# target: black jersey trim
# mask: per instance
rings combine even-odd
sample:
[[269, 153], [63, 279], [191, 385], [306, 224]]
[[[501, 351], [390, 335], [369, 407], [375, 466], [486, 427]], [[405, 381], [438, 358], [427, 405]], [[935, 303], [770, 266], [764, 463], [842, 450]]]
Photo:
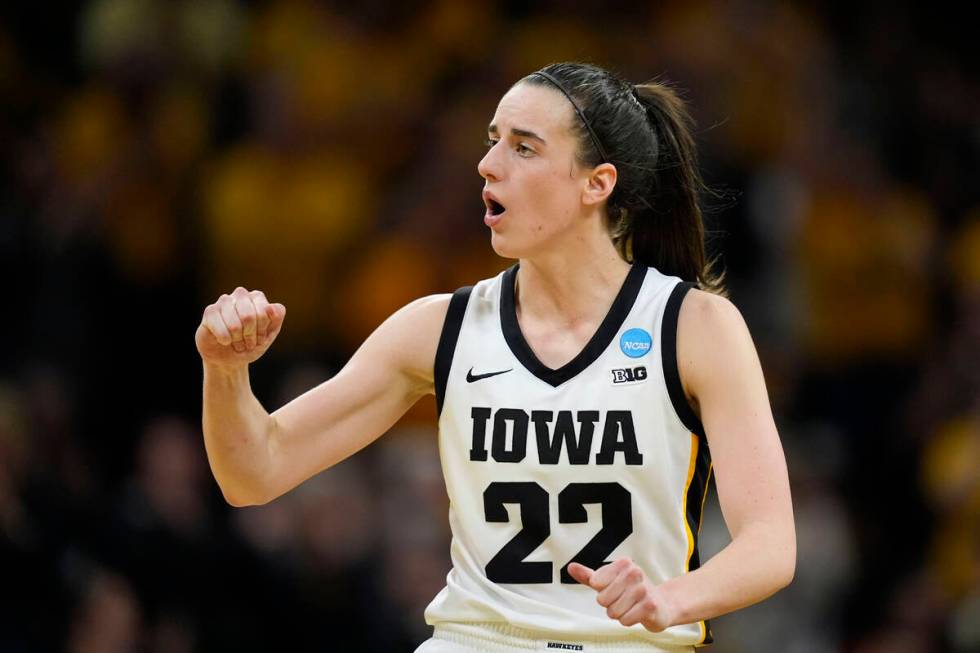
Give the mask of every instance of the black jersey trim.
[[[701, 444], [698, 450], [694, 473], [690, 484], [688, 488], [686, 504], [686, 518], [692, 534], [693, 545], [690, 557], [688, 561], [688, 571], [694, 571], [700, 567], [699, 538], [705, 501], [707, 497], [712, 471], [710, 452], [704, 437], [697, 437]], [[713, 637], [709, 620], [704, 620], [704, 639], [697, 645], [706, 645], [713, 643]]]
[[513, 354], [529, 372], [554, 387], [558, 386], [574, 377], [595, 361], [608, 346], [619, 330], [635, 303], [648, 270], [646, 266], [634, 263], [607, 314], [596, 332], [581, 352], [562, 367], [555, 369], [549, 368], [538, 359], [526, 341], [520, 328], [516, 314], [515, 299], [515, 284], [519, 263], [509, 268], [503, 275], [500, 308], [500, 320], [505, 339]]
[[[704, 427], [686, 399], [679, 373], [676, 344], [679, 313], [685, 296], [697, 284], [682, 281], [676, 284], [667, 300], [661, 327], [662, 365], [669, 397], [676, 413], [683, 425], [698, 438], [699, 444], [692, 477], [686, 494], [686, 518], [692, 535], [693, 545], [687, 568], [692, 572], [700, 567], [699, 537], [704, 505], [711, 477], [711, 458]], [[714, 642], [709, 620], [704, 620], [704, 638], [695, 646], [704, 646]]]
[[690, 289], [696, 287], [693, 282], [681, 282], [676, 284], [668, 298], [662, 322], [661, 334], [662, 352], [662, 366], [669, 397], [677, 415], [685, 427], [703, 439], [705, 438], [705, 431], [703, 425], [687, 401], [680, 378], [677, 361], [676, 339], [679, 313], [683, 299]]
[[456, 290], [451, 298], [439, 340], [434, 365], [434, 381], [437, 409], [437, 414], [441, 415], [449, 375], [463, 319], [473, 286], [466, 286]]

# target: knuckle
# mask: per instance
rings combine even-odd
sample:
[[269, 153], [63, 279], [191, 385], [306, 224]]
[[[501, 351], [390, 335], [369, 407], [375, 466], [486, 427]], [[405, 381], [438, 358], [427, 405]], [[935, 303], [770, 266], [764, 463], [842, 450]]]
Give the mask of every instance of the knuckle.
[[248, 292], [243, 286], [239, 286], [234, 290], [233, 295], [237, 297], [244, 296], [248, 295], [249, 290]]
[[627, 571], [627, 580], [633, 583], [639, 582], [643, 579], [643, 575], [640, 569], [634, 566]]

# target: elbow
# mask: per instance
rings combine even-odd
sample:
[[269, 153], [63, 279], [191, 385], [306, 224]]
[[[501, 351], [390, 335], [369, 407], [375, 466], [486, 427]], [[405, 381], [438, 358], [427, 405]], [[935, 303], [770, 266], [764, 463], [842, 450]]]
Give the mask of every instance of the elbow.
[[254, 490], [240, 486], [233, 486], [232, 484], [219, 482], [218, 484], [224, 499], [230, 506], [238, 508], [245, 507], [265, 505], [271, 501], [273, 497]]
[[776, 591], [782, 590], [791, 584], [795, 576], [796, 559], [795, 545], [787, 555], [786, 560], [781, 564], [777, 574], [777, 584]]
[[236, 493], [228, 492], [223, 490], [222, 494], [226, 502], [231, 506], [236, 508], [260, 505], [262, 504], [248, 498], [244, 495]]
[[785, 547], [782, 548], [781, 554], [774, 557], [775, 562], [773, 572], [774, 584], [775, 586], [773, 591], [779, 591], [790, 585], [794, 579], [797, 559], [795, 532], [792, 537]]
[[255, 496], [237, 493], [223, 492], [222, 493], [225, 500], [229, 505], [236, 508], [256, 506], [260, 506], [269, 503], [271, 499], [267, 498], [259, 498]]
[[212, 473], [225, 501], [232, 507], [244, 507], [266, 505], [280, 494], [273, 491], [274, 476], [271, 472], [272, 457], [268, 445], [271, 436], [267, 431], [266, 436], [250, 438], [252, 444], [241, 451], [221, 457], [213, 457], [209, 451], [209, 461]]
[[758, 580], [758, 588], [763, 597], [772, 595], [790, 585], [795, 577], [797, 554], [795, 532], [793, 528], [776, 528], [771, 526], [755, 530], [746, 540], [746, 545], [750, 550], [754, 550], [753, 558]]

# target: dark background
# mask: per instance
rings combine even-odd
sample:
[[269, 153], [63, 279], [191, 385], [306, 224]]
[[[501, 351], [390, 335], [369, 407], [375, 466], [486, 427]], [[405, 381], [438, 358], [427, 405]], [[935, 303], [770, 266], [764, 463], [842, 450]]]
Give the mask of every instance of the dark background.
[[[611, 68], [637, 83], [658, 76], [676, 83], [696, 114], [704, 175], [722, 196], [708, 199], [709, 245], [727, 270], [732, 299], [745, 316], [759, 350], [791, 474], [799, 543], [796, 581], [773, 600], [713, 622], [718, 653], [761, 651], [980, 651], [980, 206], [977, 181], [980, 126], [975, 27], [948, 4], [697, 2], [278, 2], [95, 0], [5, 3], [0, 12], [0, 276], [4, 288], [0, 317], [0, 651], [168, 651], [269, 650], [409, 651], [428, 634], [421, 611], [442, 585], [449, 565], [446, 502], [435, 446], [434, 401], [427, 399], [375, 445], [267, 506], [234, 510], [225, 505], [207, 467], [200, 429], [201, 371], [192, 337], [205, 305], [239, 285], [263, 290], [290, 310], [281, 339], [251, 373], [256, 393], [270, 411], [331, 375], [383, 318], [415, 297], [472, 283], [508, 266], [489, 247], [476, 165], [497, 100], [516, 79], [555, 60], [586, 60]], [[702, 531], [703, 558], [725, 545], [728, 533], [713, 501]]]

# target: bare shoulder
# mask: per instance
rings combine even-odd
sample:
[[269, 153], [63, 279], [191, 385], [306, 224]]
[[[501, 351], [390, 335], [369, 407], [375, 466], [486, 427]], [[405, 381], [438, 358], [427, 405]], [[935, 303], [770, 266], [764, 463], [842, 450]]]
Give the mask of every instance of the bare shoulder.
[[448, 293], [423, 296], [407, 304], [391, 315], [369, 338], [362, 347], [365, 351], [383, 355], [389, 364], [394, 363], [417, 384], [427, 387], [432, 384], [434, 362], [438, 344], [452, 295]]
[[423, 324], [437, 325], [440, 329], [447, 313], [449, 304], [452, 297], [452, 293], [439, 293], [418, 298], [403, 307], [392, 316], [407, 321], [421, 320]]
[[398, 334], [397, 339], [401, 346], [413, 345], [423, 348], [430, 345], [434, 353], [447, 313], [452, 294], [447, 293], [424, 296], [405, 305], [394, 313], [378, 328], [380, 332], [383, 328], [390, 336], [394, 331]]
[[734, 363], [745, 364], [746, 360], [756, 357], [755, 348], [747, 325], [739, 309], [728, 299], [719, 295], [693, 288], [683, 299], [678, 318], [677, 349], [679, 371], [685, 391], [689, 398], [698, 396], [698, 389], [718, 376], [719, 370], [728, 367], [731, 372]]
[[725, 330], [745, 328], [745, 323], [740, 311], [729, 299], [720, 295], [698, 289], [692, 289], [687, 293], [681, 306], [679, 317], [679, 325], [686, 325], [688, 331], [710, 333], [716, 329]]

